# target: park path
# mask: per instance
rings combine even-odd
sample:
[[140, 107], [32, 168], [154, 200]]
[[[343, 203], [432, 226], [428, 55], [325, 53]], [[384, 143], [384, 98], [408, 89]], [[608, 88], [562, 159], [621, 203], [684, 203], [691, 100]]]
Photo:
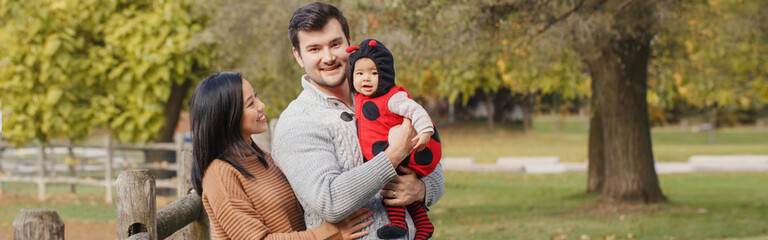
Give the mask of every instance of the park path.
[[[473, 158], [467, 157], [445, 157], [441, 161], [445, 170], [480, 172], [514, 172], [532, 174], [565, 173], [568, 172], [585, 172], [587, 169], [587, 162], [578, 163], [574, 162], [562, 162], [558, 156], [534, 156], [532, 157], [503, 157], [498, 159], [496, 163], [485, 164], [475, 162]], [[655, 162], [657, 174], [688, 173], [729, 172], [768, 172], [768, 155], [699, 155], [695, 156], [691, 156], [687, 162]]]

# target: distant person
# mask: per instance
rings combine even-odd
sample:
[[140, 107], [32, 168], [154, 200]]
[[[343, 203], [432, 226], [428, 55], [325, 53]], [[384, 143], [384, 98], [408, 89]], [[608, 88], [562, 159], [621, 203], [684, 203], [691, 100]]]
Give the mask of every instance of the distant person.
[[[293, 47], [293, 54], [298, 64], [306, 73], [300, 80], [304, 90], [282, 113], [275, 129], [272, 148], [276, 163], [284, 172], [304, 210], [305, 220], [308, 227], [318, 226], [327, 221], [332, 222], [340, 221], [362, 207], [373, 210], [373, 224], [365, 228], [367, 232], [374, 231], [389, 223], [388, 215], [383, 205], [404, 206], [417, 202], [430, 206], [438, 201], [444, 192], [444, 181], [440, 164], [431, 174], [420, 179], [413, 171], [403, 167], [399, 169], [404, 175], [398, 175], [396, 169], [405, 158], [411, 154], [414, 145], [409, 141], [416, 135], [408, 120], [404, 120], [401, 126], [392, 128], [387, 139], [388, 147], [367, 161], [363, 160], [354, 119], [353, 98], [348, 81], [349, 55], [346, 50], [350, 45], [349, 27], [345, 18], [336, 7], [322, 3], [312, 3], [303, 6], [294, 11], [287, 30]], [[378, 239], [376, 235], [368, 234], [363, 239]]]
[[250, 84], [237, 73], [225, 72], [210, 75], [197, 85], [190, 100], [190, 118], [192, 130], [193, 157], [194, 161], [191, 172], [191, 180], [197, 193], [201, 195], [205, 210], [210, 219], [212, 239], [353, 239], [365, 236], [367, 232], [357, 232], [372, 224], [371, 220], [363, 221], [374, 213], [368, 209], [358, 209], [336, 223], [324, 222], [307, 231], [303, 217], [303, 211], [282, 172], [274, 164], [271, 154], [262, 150], [251, 140], [251, 135], [265, 132], [268, 127], [264, 113], [265, 105], [259, 100]]
[[[391, 128], [402, 123], [404, 118], [409, 118], [418, 135], [411, 140], [415, 145], [408, 158], [399, 165], [412, 169], [419, 177], [423, 177], [431, 173], [437, 166], [441, 157], [441, 145], [433, 123], [426, 110], [412, 99], [404, 87], [395, 84], [395, 73], [394, 60], [390, 51], [379, 41], [372, 39], [363, 40], [358, 46], [347, 47], [347, 52], [353, 52], [349, 57], [352, 88], [354, 93], [355, 119], [358, 126], [358, 132], [360, 144], [365, 161], [374, 157], [388, 147], [387, 139]], [[423, 204], [417, 201], [405, 207], [386, 205], [386, 209], [389, 216], [390, 223], [378, 229], [377, 234], [379, 238], [386, 239], [396, 238], [404, 236], [408, 233], [408, 227], [405, 220], [405, 212], [408, 211], [412, 217], [416, 228], [415, 239], [420, 240], [430, 239], [434, 231], [434, 227], [427, 214]]]

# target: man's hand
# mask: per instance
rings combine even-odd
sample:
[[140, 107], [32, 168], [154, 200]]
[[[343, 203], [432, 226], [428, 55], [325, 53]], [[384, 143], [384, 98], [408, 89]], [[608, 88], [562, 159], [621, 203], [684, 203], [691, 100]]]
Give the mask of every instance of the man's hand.
[[392, 127], [389, 132], [388, 140], [389, 146], [384, 151], [387, 155], [392, 163], [393, 167], [397, 167], [407, 156], [411, 154], [413, 147], [413, 143], [409, 140], [413, 138], [416, 134], [416, 133], [411, 124], [411, 120], [404, 117], [403, 123], [400, 125]]
[[426, 189], [424, 183], [419, 179], [417, 177], [416, 173], [408, 167], [400, 166], [397, 171], [405, 175], [400, 175], [385, 185], [380, 193], [384, 198], [384, 204], [392, 206], [405, 206], [416, 201], [424, 202]]
[[415, 137], [411, 139], [411, 142], [415, 144], [412, 150], [416, 150], [421, 151], [426, 147], [429, 142], [430, 138], [433, 133], [434, 132], [425, 132], [419, 134]]

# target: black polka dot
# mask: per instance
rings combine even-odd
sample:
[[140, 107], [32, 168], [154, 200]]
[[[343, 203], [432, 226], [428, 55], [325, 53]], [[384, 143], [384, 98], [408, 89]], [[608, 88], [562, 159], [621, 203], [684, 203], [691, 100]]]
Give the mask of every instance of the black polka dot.
[[439, 136], [438, 131], [436, 127], [434, 127], [434, 132], [432, 136], [431, 137], [432, 139], [438, 143], [440, 143], [441, 142]]
[[383, 151], [389, 146], [388, 142], [384, 141], [378, 141], [372, 144], [372, 153], [374, 156]]
[[353, 115], [347, 112], [342, 112], [340, 116], [340, 118], [344, 121], [348, 122], [353, 120]]
[[371, 102], [367, 102], [363, 105], [362, 110], [363, 114], [365, 118], [371, 121], [375, 120], [380, 116], [380, 112], [378, 108], [375, 103]]
[[433, 160], [433, 155], [432, 151], [428, 148], [425, 148], [425, 149], [421, 151], [417, 151], [414, 155], [414, 159], [415, 163], [419, 165], [424, 166], [431, 164]]

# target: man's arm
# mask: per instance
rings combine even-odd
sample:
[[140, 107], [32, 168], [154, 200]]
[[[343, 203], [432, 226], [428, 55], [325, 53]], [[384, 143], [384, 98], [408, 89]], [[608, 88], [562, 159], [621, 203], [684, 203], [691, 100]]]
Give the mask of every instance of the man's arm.
[[[277, 165], [283, 171], [294, 191], [306, 210], [319, 214], [326, 221], [337, 222], [363, 206], [389, 181], [397, 176], [394, 168], [408, 152], [405, 145], [413, 131], [409, 128], [407, 133], [395, 133], [395, 137], [405, 134], [399, 142], [390, 140], [390, 147], [384, 152], [380, 153], [362, 165], [343, 172], [337, 160], [331, 132], [323, 127], [313, 118], [306, 116], [290, 118], [286, 116], [282, 119], [275, 130], [275, 137], [273, 141], [273, 156]], [[389, 156], [403, 156], [399, 161], [392, 161]], [[348, 154], [354, 154], [351, 150]]]

